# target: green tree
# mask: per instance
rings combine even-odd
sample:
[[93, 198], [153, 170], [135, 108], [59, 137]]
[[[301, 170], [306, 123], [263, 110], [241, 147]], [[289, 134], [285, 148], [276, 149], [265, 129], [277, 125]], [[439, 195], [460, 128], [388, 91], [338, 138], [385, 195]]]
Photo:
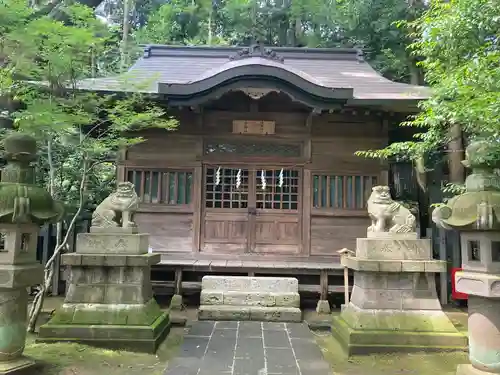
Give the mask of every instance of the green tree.
[[[415, 160], [422, 156], [437, 150], [442, 150], [453, 140], [452, 135], [458, 127], [465, 135], [466, 141], [479, 136], [489, 140], [499, 146], [498, 138], [500, 129], [500, 39], [500, 2], [493, 0], [453, 0], [446, 2], [435, 0], [420, 18], [406, 25], [415, 41], [410, 47], [414, 54], [421, 57], [420, 65], [424, 68], [425, 78], [432, 88], [432, 97], [428, 100], [421, 102], [421, 113], [401, 125], [421, 129], [413, 141], [394, 143], [385, 149], [358, 153], [364, 156], [380, 158], [404, 157]], [[488, 156], [493, 159], [500, 158], [500, 146], [497, 151]]]
[[[62, 223], [58, 224], [56, 247], [53, 255], [45, 266], [44, 282], [35, 298], [30, 315], [28, 330], [33, 331], [45, 295], [51, 284], [54, 271], [54, 261], [61, 251], [66, 250], [69, 236], [82, 212], [96, 204], [100, 197], [95, 190], [111, 178], [113, 172], [111, 164], [115, 159], [118, 151], [142, 141], [141, 137], [134, 137], [134, 132], [145, 128], [158, 127], [168, 130], [175, 128], [176, 121], [168, 117], [163, 109], [140, 94], [134, 93], [126, 95], [98, 94], [81, 90], [82, 80], [97, 75], [95, 56], [101, 55], [110, 47], [106, 28], [96, 20], [92, 10], [81, 5], [76, 5], [66, 8], [67, 23], [56, 21], [47, 16], [33, 17], [33, 10], [22, 4], [22, 0], [3, 0], [22, 11], [17, 13], [21, 20], [12, 15], [10, 23], [1, 36], [4, 64], [0, 71], [1, 96], [17, 100], [22, 103], [22, 107], [9, 115], [13, 120], [15, 131], [27, 132], [35, 136], [41, 145], [43, 166], [39, 174], [53, 197], [63, 201], [68, 209], [66, 232], [63, 237]], [[130, 87], [125, 77], [124, 84]], [[29, 77], [22, 80], [17, 77]]]

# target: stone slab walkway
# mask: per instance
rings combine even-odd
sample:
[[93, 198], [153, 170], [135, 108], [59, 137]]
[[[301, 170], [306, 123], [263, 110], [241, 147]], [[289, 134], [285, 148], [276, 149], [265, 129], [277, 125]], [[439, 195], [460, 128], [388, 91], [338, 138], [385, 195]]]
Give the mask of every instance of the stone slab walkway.
[[325, 360], [310, 331], [305, 323], [275, 323], [267, 322], [201, 321], [194, 323], [185, 337], [183, 344], [177, 357], [170, 362], [164, 375], [331, 375], [330, 366]]

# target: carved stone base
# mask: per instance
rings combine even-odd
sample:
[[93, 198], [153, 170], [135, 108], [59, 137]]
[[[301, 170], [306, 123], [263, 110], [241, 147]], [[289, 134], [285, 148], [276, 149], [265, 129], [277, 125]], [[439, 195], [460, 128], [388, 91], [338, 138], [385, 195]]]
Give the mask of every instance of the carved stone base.
[[319, 314], [330, 314], [331, 312], [330, 305], [328, 300], [319, 300], [317, 303], [316, 312]]
[[36, 365], [34, 361], [27, 357], [23, 356], [11, 361], [4, 362], [0, 362], [0, 375], [7, 375], [20, 373]]
[[59, 341], [72, 342], [77, 342], [93, 346], [135, 351], [139, 352], [154, 353], [159, 345], [169, 332], [170, 328], [169, 314], [161, 311], [155, 300], [151, 299], [149, 303], [142, 305], [112, 305], [96, 304], [92, 305], [80, 304], [64, 304], [47, 324], [41, 326], [37, 342], [55, 342]]
[[183, 300], [182, 296], [178, 294], [174, 294], [171, 299], [170, 304], [170, 309], [173, 310], [182, 310], [183, 306]]
[[340, 316], [334, 318], [332, 324], [332, 333], [349, 355], [377, 353], [384, 352], [404, 352], [450, 350], [465, 350], [467, 346], [467, 337], [456, 329], [444, 312], [440, 311], [420, 310], [413, 311], [361, 309], [350, 303], [343, 311]]

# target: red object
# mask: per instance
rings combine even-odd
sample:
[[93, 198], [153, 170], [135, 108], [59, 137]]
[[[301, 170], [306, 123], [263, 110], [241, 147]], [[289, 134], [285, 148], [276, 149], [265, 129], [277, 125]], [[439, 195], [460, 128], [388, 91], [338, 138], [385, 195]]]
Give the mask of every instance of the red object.
[[452, 299], [455, 300], [467, 300], [468, 298], [468, 294], [458, 292], [456, 289], [456, 281], [455, 276], [456, 272], [458, 272], [462, 271], [462, 268], [453, 268], [451, 269], [451, 273]]

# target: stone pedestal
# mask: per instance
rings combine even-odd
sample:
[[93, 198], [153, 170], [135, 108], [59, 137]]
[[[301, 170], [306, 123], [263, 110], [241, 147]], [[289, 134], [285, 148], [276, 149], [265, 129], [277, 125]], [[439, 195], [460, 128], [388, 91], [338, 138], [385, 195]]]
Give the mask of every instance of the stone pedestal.
[[216, 276], [204, 276], [202, 280], [202, 289], [200, 297], [200, 307], [198, 313], [198, 320], [242, 320], [288, 322], [300, 322], [302, 318], [302, 313], [300, 309], [300, 297], [298, 291], [298, 282], [297, 278], [279, 277]]
[[319, 314], [330, 314], [331, 312], [331, 310], [330, 305], [328, 300], [319, 300], [317, 303], [316, 312]]
[[457, 330], [442, 310], [437, 296], [434, 273], [447, 271], [445, 262], [432, 260], [430, 242], [426, 239], [418, 239], [415, 233], [405, 234], [381, 233], [370, 238], [357, 239], [356, 255], [344, 257], [343, 265], [354, 270], [354, 283], [350, 302], [343, 310], [340, 315], [333, 320], [332, 331], [349, 354], [365, 354], [380, 352], [464, 349], [467, 344], [466, 337]]
[[39, 283], [43, 280], [43, 268], [36, 260], [36, 250], [38, 233], [39, 229], [37, 225], [25, 224], [21, 225], [9, 224], [0, 224], [0, 349], [0, 374], [10, 374], [31, 366], [35, 363], [22, 355], [25, 347], [28, 302], [27, 287]]
[[158, 346], [168, 333], [170, 328], [169, 313], [161, 311], [153, 296], [150, 275], [150, 266], [160, 261], [160, 254], [148, 254], [148, 235], [135, 233], [132, 229], [113, 228], [106, 230], [92, 228], [90, 233], [78, 234], [76, 253], [62, 255], [62, 263], [70, 268], [70, 278], [64, 303], [51, 320], [40, 328], [39, 341], [45, 342], [62, 341], [71, 341], [117, 349], [154, 353]]
[[[496, 270], [500, 265], [487, 261], [482, 265], [473, 265], [464, 254], [464, 271], [456, 273], [456, 285], [459, 292], [468, 293], [468, 324], [469, 346], [469, 359], [472, 364], [460, 365], [457, 370], [457, 375], [485, 375], [500, 374], [500, 276], [496, 274], [486, 273], [482, 269], [492, 268]], [[485, 255], [480, 246], [480, 257]], [[483, 238], [483, 244], [488, 242]]]

